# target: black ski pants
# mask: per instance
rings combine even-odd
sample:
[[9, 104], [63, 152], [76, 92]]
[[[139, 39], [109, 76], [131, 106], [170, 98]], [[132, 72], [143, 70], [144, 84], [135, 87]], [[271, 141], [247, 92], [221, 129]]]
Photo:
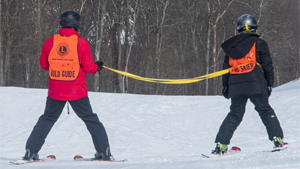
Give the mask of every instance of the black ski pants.
[[266, 128], [269, 138], [269, 140], [273, 140], [274, 136], [283, 138], [283, 132], [279, 122], [276, 116], [274, 111], [269, 104], [267, 95], [258, 95], [246, 96], [242, 95], [237, 97], [231, 98], [231, 102], [230, 111], [225, 119], [219, 129], [219, 131], [216, 137], [215, 142], [216, 143], [220, 142], [222, 144], [229, 144], [234, 132], [237, 128], [242, 120], [245, 112], [245, 109], [248, 98], [249, 98], [251, 102], [255, 105], [255, 110], [258, 112], [261, 119]]
[[[39, 119], [29, 137], [26, 144], [26, 150], [29, 149], [33, 153], [38, 153], [42, 147], [48, 134], [55, 123], [61, 114], [66, 103], [66, 101], [61, 101], [55, 100], [49, 97], [47, 97], [46, 107], [43, 115], [41, 115]], [[78, 100], [73, 101], [69, 101], [70, 104], [78, 117], [82, 119], [91, 135], [93, 140], [94, 146], [97, 152], [105, 154], [106, 151], [109, 146], [107, 134], [103, 125], [98, 119], [97, 114], [93, 113], [88, 97], [85, 97]]]

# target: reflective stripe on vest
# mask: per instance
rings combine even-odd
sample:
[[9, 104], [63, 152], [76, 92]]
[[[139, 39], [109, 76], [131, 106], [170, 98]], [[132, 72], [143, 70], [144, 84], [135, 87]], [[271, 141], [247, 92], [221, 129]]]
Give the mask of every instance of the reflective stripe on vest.
[[232, 59], [234, 58], [229, 57], [229, 65], [233, 68], [228, 69], [231, 75], [232, 74], [238, 74], [247, 73], [251, 72], [254, 68], [256, 63], [256, 42], [255, 42], [248, 54], [247, 54], [242, 58], [236, 59]]
[[53, 36], [53, 46], [50, 53], [48, 58], [49, 66], [49, 73], [50, 79], [54, 80], [67, 81], [74, 81], [78, 77], [80, 69], [80, 66], [78, 52], [78, 37], [77, 35], [73, 35], [68, 37], [61, 36], [58, 34]]

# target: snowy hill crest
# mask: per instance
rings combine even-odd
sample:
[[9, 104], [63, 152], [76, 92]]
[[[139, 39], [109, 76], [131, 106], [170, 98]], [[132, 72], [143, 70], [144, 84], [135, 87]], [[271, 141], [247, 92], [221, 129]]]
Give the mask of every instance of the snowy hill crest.
[[[46, 163], [27, 164], [22, 166], [21, 169], [38, 168], [48, 169], [55, 168], [73, 169], [78, 168], [112, 168], [149, 169], [166, 168], [170, 169], [195, 168], [199, 169], [220, 168], [250, 168], [277, 168], [300, 169], [300, 129], [299, 125], [300, 117], [300, 81], [299, 79], [274, 89], [270, 99], [270, 103], [277, 115], [284, 132], [285, 139], [289, 144], [289, 148], [283, 152], [271, 153], [261, 152], [272, 148], [273, 144], [268, 139], [265, 128], [251, 102], [248, 102], [246, 113], [242, 122], [236, 131], [231, 141], [231, 146], [239, 146], [243, 150], [239, 154], [212, 159], [201, 158], [201, 153], [209, 153], [215, 146], [214, 140], [222, 121], [229, 111], [230, 101], [220, 96], [155, 96], [124, 94], [96, 93], [90, 91], [89, 96], [94, 111], [106, 128], [114, 157], [120, 159], [130, 159], [123, 163], [76, 162], [72, 161], [73, 156], [79, 154], [91, 158], [95, 152], [91, 138], [84, 124], [73, 111], [68, 116], [66, 108], [48, 136], [39, 156], [44, 157], [50, 154], [56, 155], [57, 161]], [[9, 161], [20, 159], [24, 154], [25, 143], [39, 116], [43, 113], [47, 94], [47, 89], [29, 89], [14, 87], [0, 87], [0, 169], [20, 168], [20, 166], [9, 165]]]

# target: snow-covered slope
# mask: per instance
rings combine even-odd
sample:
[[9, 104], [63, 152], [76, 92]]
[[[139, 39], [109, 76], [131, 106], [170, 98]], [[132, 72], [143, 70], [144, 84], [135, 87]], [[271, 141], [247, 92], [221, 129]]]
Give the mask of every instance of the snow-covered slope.
[[246, 113], [243, 121], [236, 131], [231, 141], [231, 146], [238, 146], [242, 149], [241, 153], [210, 159], [201, 158], [201, 153], [209, 154], [215, 147], [214, 139], [220, 125], [229, 111], [230, 101], [220, 96], [157, 96], [125, 94], [95, 93], [90, 91], [89, 96], [94, 111], [106, 128], [109, 137], [112, 153], [116, 159], [129, 159], [123, 163], [93, 162], [78, 162], [72, 161], [74, 155], [79, 154], [91, 158], [95, 152], [91, 138], [84, 124], [72, 110], [68, 116], [66, 108], [48, 136], [42, 149], [39, 153], [41, 158], [51, 154], [55, 154], [58, 160], [51, 162], [28, 164], [19, 166], [9, 165], [9, 161], [21, 159], [25, 152], [24, 148], [27, 139], [39, 116], [43, 113], [48, 90], [42, 89], [28, 89], [16, 87], [0, 87], [0, 169], [15, 168], [30, 169], [35, 168], [52, 169], [80, 169], [84, 168], [137, 169], [190, 169], [194, 168], [201, 169], [219, 168], [232, 169], [264, 168], [269, 169], [300, 169], [300, 81], [299, 79], [274, 89], [269, 101], [279, 119], [285, 135], [285, 141], [289, 143], [289, 148], [283, 152], [269, 153], [262, 151], [272, 149], [273, 145], [268, 139], [265, 128], [251, 102], [248, 102]]

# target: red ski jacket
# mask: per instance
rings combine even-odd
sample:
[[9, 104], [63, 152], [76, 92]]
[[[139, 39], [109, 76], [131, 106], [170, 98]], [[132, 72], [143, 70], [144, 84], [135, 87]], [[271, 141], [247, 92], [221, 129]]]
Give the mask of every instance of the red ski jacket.
[[[96, 73], [98, 69], [97, 65], [94, 63], [93, 59], [88, 42], [82, 38], [80, 36], [75, 30], [68, 28], [63, 28], [58, 32], [62, 36], [67, 36], [76, 35], [79, 37], [78, 42], [78, 53], [80, 68], [79, 74], [76, 80], [72, 81], [65, 81], [53, 80], [49, 78], [49, 83], [48, 96], [51, 98], [56, 100], [69, 101], [77, 100], [87, 96], [88, 94], [86, 82], [86, 73]], [[53, 36], [48, 38], [42, 48], [42, 52], [39, 60], [41, 68], [45, 69], [45, 70], [49, 71], [49, 66], [48, 57], [53, 46]]]

